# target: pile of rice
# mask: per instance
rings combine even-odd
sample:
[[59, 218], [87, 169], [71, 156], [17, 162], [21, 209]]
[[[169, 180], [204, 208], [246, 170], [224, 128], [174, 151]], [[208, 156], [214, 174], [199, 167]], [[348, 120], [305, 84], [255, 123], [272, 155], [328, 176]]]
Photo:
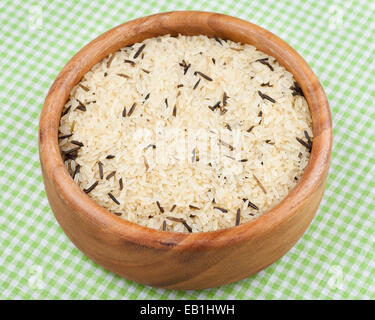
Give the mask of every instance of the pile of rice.
[[59, 131], [59, 143], [65, 164], [76, 183], [96, 202], [121, 218], [155, 229], [179, 232], [195, 232], [210, 231], [234, 226], [254, 219], [280, 202], [299, 180], [308, 161], [312, 146], [311, 115], [301, 89], [290, 74], [271, 57], [251, 46], [217, 38], [202, 36], [184, 36], [172, 37], [168, 35], [150, 39], [121, 49], [94, 66], [73, 89], [63, 111]]

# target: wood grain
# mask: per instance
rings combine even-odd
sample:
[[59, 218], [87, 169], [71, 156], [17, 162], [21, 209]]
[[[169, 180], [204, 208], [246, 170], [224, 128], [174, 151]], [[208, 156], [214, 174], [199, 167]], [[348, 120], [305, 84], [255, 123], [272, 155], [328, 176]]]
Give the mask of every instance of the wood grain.
[[[324, 191], [330, 160], [332, 140], [332, 127], [328, 101], [318, 80], [306, 62], [286, 43], [271, 33], [249, 22], [221, 14], [189, 11], [164, 13], [134, 20], [121, 25], [103, 34], [88, 44], [73, 57], [58, 75], [47, 96], [41, 113], [39, 129], [39, 151], [45, 188], [52, 209], [63, 230], [77, 247], [89, 257], [105, 268], [130, 280], [154, 286], [175, 289], [199, 289], [218, 286], [242, 279], [266, 267], [284, 255], [300, 238], [310, 223], [318, 207]], [[176, 35], [180, 33], [187, 35], [203, 34], [250, 44], [275, 57], [295, 78], [300, 85], [308, 102], [313, 121], [314, 144], [309, 162], [299, 183], [281, 203], [254, 221], [232, 228], [213, 232], [185, 234], [157, 231], [128, 222], [110, 213], [90, 199], [71, 178], [63, 163], [59, 151], [57, 137], [61, 112], [72, 88], [92, 66], [111, 53], [127, 45], [152, 37], [167, 34]]]

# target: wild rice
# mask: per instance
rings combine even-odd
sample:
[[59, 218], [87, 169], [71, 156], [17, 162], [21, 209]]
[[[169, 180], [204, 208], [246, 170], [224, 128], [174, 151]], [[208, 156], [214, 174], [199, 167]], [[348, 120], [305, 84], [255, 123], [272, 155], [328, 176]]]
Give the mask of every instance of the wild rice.
[[141, 53], [145, 47], [147, 45], [144, 44], [142, 45], [141, 45], [135, 54], [133, 58], [136, 59]]
[[129, 118], [131, 116], [135, 109], [136, 105], [136, 103], [134, 102], [129, 111], [127, 115]]
[[113, 177], [116, 173], [116, 171], [112, 171], [111, 173], [107, 175], [106, 180], [108, 180]]
[[238, 226], [240, 223], [241, 213], [241, 209], [239, 208], [238, 207], [236, 215], [235, 226]]
[[194, 74], [195, 75], [199, 75], [205, 79], [209, 81], [213, 81], [213, 79], [205, 74], [199, 71], [195, 71]]
[[103, 164], [100, 160], [98, 163], [99, 172], [99, 176], [102, 181], [103, 178]]
[[156, 201], [156, 203], [161, 213], [164, 213], [164, 209], [163, 208], [160, 204], [159, 201]]
[[107, 195], [112, 199], [110, 200], [114, 200], [112, 201], [118, 205], [120, 205], [120, 203], [111, 193], [107, 193]]
[[261, 98], [269, 101], [273, 103], [277, 102], [274, 100], [274, 99], [258, 90], [258, 93]]
[[78, 172], [79, 174], [80, 166], [79, 164], [76, 164], [75, 170], [72, 176], [73, 181], [75, 177]]
[[194, 91], [198, 86], [201, 80], [202, 79], [198, 79], [198, 80], [195, 84], [193, 88]]
[[65, 139], [70, 137], [74, 135], [71, 133], [72, 134], [68, 134], [61, 136], [59, 136], [58, 139], [59, 140]]
[[83, 143], [75, 140], [71, 140], [70, 142], [75, 145], [80, 146], [78, 147], [82, 147], [85, 145]]
[[79, 84], [80, 87], [87, 92], [91, 90], [87, 87], [81, 84]]
[[98, 181], [94, 182], [89, 188], [86, 189], [83, 189], [83, 191], [87, 194], [91, 192], [98, 184]]

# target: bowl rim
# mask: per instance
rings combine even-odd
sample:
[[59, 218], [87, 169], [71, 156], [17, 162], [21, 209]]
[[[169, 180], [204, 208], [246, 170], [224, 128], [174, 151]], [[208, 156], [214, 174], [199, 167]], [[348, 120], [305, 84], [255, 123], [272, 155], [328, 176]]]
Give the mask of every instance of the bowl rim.
[[[59, 196], [77, 213], [92, 221], [96, 222], [104, 228], [108, 227], [118, 236], [125, 240], [151, 248], [161, 249], [169, 248], [179, 243], [179, 248], [194, 250], [199, 250], [229, 245], [263, 234], [272, 232], [279, 224], [290, 219], [298, 213], [298, 209], [309, 201], [309, 195], [325, 182], [331, 156], [332, 142], [332, 125], [329, 105], [323, 89], [314, 73], [301, 56], [284, 41], [270, 32], [250, 22], [241, 19], [218, 13], [199, 11], [171, 11], [152, 15], [132, 20], [119, 25], [102, 34], [90, 42], [75, 54], [64, 67], [55, 80], [48, 93], [41, 111], [38, 136], [40, 160], [43, 174], [47, 176], [57, 189]], [[314, 142], [309, 161], [299, 181], [281, 202], [252, 221], [228, 228], [205, 232], [189, 233], [181, 233], [156, 230], [136, 224], [116, 216], [97, 203], [81, 190], [71, 177], [63, 162], [58, 145], [58, 125], [63, 107], [67, 98], [66, 88], [72, 88], [91, 67], [110, 53], [118, 50], [110, 50], [106, 47], [108, 39], [124, 33], [140, 23], [151, 24], [161, 18], [165, 24], [171, 18], [179, 18], [183, 19], [186, 14], [195, 19], [199, 25], [199, 17], [208, 16], [214, 24], [215, 19], [224, 21], [231, 27], [235, 26], [242, 31], [257, 32], [267, 39], [270, 49], [284, 51], [288, 54], [290, 61], [294, 61], [298, 68], [291, 72], [285, 63], [276, 58], [295, 78], [301, 87], [308, 103], [313, 121]], [[93, 63], [88, 67], [83, 60], [86, 54], [95, 52], [93, 50], [101, 50], [97, 62]], [[158, 34], [150, 34], [149, 38]]]

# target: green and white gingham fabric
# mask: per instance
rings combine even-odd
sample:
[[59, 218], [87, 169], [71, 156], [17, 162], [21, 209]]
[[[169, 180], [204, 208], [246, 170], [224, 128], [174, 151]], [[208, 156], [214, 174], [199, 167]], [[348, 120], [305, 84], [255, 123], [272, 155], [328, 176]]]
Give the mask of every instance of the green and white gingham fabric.
[[[294, 299], [375, 298], [375, 64], [375, 0], [344, 1], [284, 0], [213, 0], [206, 2], [197, 0], [123, 1], [1, 0], [0, 5], [1, 32], [0, 37], [0, 146], [0, 298], [7, 299]], [[277, 262], [250, 278], [219, 288], [195, 291], [175, 291], [152, 288], [123, 279], [103, 269], [87, 258], [68, 240], [56, 221], [48, 204], [42, 181], [37, 148], [37, 133], [39, 116], [44, 99], [51, 84], [63, 66], [81, 47], [103, 32], [123, 22], [149, 14], [172, 10], [200, 10], [220, 12], [245, 19], [266, 28], [284, 39], [302, 55], [316, 73], [326, 91], [331, 105], [334, 128], [334, 144], [331, 168], [326, 191], [320, 209], [308, 230], [294, 248]]]

